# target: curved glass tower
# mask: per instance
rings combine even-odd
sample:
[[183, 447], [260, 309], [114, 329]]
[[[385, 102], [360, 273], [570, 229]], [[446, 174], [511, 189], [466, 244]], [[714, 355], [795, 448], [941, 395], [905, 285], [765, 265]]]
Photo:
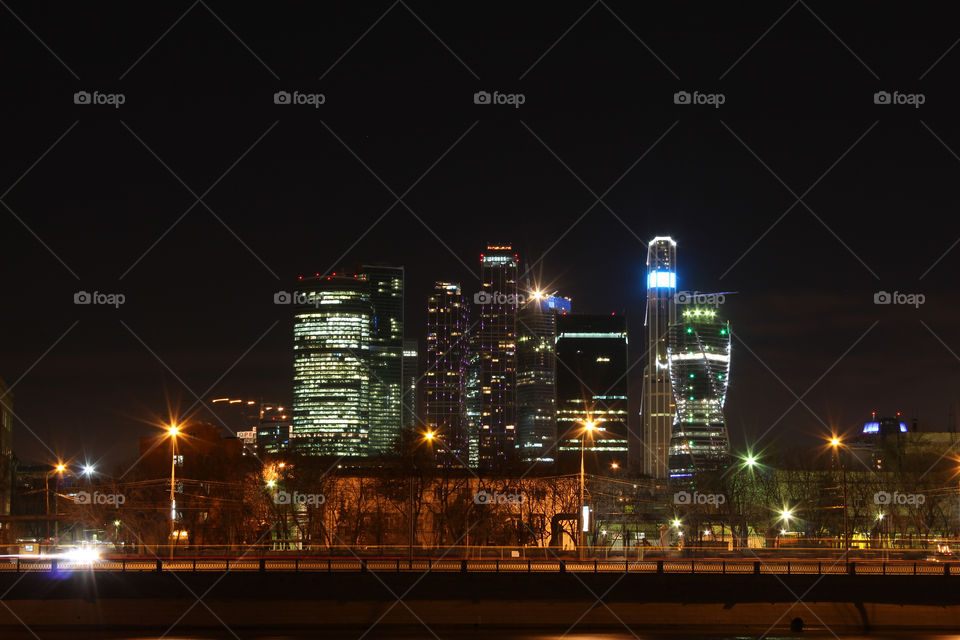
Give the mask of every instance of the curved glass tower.
[[727, 466], [729, 443], [724, 416], [724, 407], [729, 378], [731, 345], [729, 323], [718, 318], [716, 309], [708, 307], [695, 307], [684, 310], [681, 321], [671, 325], [669, 331], [669, 370], [676, 406], [676, 415], [670, 446], [669, 464], [671, 481], [678, 483], [692, 482], [695, 474], [720, 470]]

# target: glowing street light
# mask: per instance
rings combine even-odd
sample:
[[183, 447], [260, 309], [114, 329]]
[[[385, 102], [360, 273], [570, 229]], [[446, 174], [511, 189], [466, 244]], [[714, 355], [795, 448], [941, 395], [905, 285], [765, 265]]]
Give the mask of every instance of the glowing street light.
[[846, 470], [844, 460], [840, 455], [839, 450], [842, 445], [841, 439], [834, 434], [830, 440], [830, 446], [833, 447], [834, 453], [841, 468], [843, 495], [843, 526], [844, 548], [845, 552], [849, 552], [849, 543], [847, 513], [847, 497]]
[[591, 434], [597, 427], [596, 422], [592, 420], [588, 419], [583, 422], [583, 428], [580, 437], [581, 444], [580, 469], [580, 501], [581, 518], [579, 551], [582, 557], [585, 544], [585, 531], [588, 529], [587, 516], [590, 512], [584, 502], [585, 479], [584, 466], [585, 442], [587, 434]]
[[82, 471], [85, 475], [90, 476], [95, 472], [95, 468], [94, 465], [89, 464], [85, 464], [82, 470]]
[[[171, 519], [171, 538], [173, 538], [176, 532], [176, 514], [175, 491], [175, 472], [177, 456], [176, 455], [176, 439], [179, 434], [181, 429], [179, 425], [171, 423], [167, 429], [167, 433], [170, 438], [172, 451], [170, 484], [169, 497], [171, 509], [170, 515]], [[172, 543], [170, 549], [171, 558], [173, 557], [174, 549]]]
[[425, 440], [430, 441], [434, 440], [435, 434], [433, 431], [427, 431], [424, 435]]
[[682, 524], [680, 520], [679, 519], [675, 519], [672, 521], [672, 525], [676, 528], [679, 528], [681, 525]]

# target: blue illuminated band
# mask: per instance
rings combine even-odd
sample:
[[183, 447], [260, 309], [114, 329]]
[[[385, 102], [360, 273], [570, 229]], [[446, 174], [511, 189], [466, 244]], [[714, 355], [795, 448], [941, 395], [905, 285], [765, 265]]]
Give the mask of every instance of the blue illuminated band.
[[676, 272], [660, 271], [650, 271], [647, 276], [647, 288], [667, 288], [676, 289]]

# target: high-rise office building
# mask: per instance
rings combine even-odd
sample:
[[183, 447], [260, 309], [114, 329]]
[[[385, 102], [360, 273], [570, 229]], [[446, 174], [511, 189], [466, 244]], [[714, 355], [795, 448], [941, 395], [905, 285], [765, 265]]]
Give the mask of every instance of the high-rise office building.
[[436, 435], [438, 442], [434, 447], [438, 465], [448, 467], [461, 467], [469, 465], [469, 438], [467, 408], [467, 368], [469, 363], [468, 302], [458, 283], [436, 282], [427, 303], [426, 372], [424, 377], [425, 417], [426, 428]]
[[[579, 468], [581, 449], [583, 445], [585, 468], [593, 472], [608, 473], [626, 464], [628, 454], [628, 343], [625, 316], [586, 314], [565, 314], [556, 317], [558, 468], [561, 473], [576, 472]], [[590, 422], [597, 428], [591, 433], [584, 428]]]
[[557, 314], [571, 312], [570, 299], [547, 295], [537, 292], [525, 300], [518, 312], [517, 373], [517, 434], [520, 458], [523, 463], [541, 462], [551, 464], [555, 461], [557, 429], [556, 416], [556, 366], [555, 347], [557, 332]]
[[669, 464], [671, 481], [677, 484], [692, 484], [696, 474], [723, 470], [728, 464], [729, 441], [724, 418], [724, 407], [730, 372], [731, 342], [729, 324], [719, 319], [716, 309], [711, 307], [692, 307], [682, 311], [682, 319], [669, 327], [669, 356], [671, 384], [677, 409], [670, 449]]
[[419, 398], [418, 392], [419, 370], [419, 348], [417, 340], [403, 340], [403, 387], [402, 418], [401, 422], [404, 429], [415, 428], [418, 422]]
[[402, 418], [403, 384], [402, 374], [403, 360], [404, 294], [404, 268], [384, 265], [361, 265], [360, 272], [370, 284], [370, 300], [373, 312], [371, 323], [371, 336], [369, 345], [370, 367], [369, 395], [370, 421], [369, 455], [387, 455], [396, 453], [401, 432]]
[[465, 390], [468, 442], [468, 463], [470, 467], [475, 469], [480, 467], [479, 454], [479, 441], [481, 414], [480, 356], [474, 334], [470, 336], [470, 350], [466, 364], [466, 377]]
[[480, 420], [478, 438], [479, 468], [486, 470], [501, 470], [514, 466], [517, 460], [516, 417], [516, 367], [517, 311], [520, 298], [517, 283], [519, 259], [509, 244], [487, 245], [486, 252], [481, 255], [481, 290], [474, 295], [474, 308], [479, 312], [480, 320], [477, 343], [479, 348]]
[[647, 363], [644, 371], [642, 404], [643, 432], [642, 455], [644, 473], [656, 478], [667, 478], [670, 440], [676, 411], [669, 376], [668, 343], [669, 326], [676, 322], [676, 243], [671, 237], [656, 237], [649, 243], [646, 266], [647, 303], [646, 307]]
[[364, 275], [334, 275], [302, 278], [294, 294], [294, 385], [292, 446], [304, 452], [319, 455], [368, 456], [370, 441], [370, 347], [374, 312], [371, 302], [370, 283]]
[[13, 487], [13, 462], [12, 439], [13, 417], [13, 394], [8, 389], [2, 379], [0, 379], [0, 516], [6, 516], [10, 515], [11, 500]]

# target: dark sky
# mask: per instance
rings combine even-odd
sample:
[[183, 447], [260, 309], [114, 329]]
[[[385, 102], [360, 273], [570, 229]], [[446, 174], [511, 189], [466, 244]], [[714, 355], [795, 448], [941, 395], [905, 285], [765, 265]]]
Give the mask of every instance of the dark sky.
[[[485, 241], [512, 241], [525, 261], [547, 254], [538, 270], [581, 311], [629, 313], [633, 357], [642, 357], [644, 243], [658, 233], [677, 239], [680, 289], [738, 291], [723, 307], [736, 335], [727, 417], [735, 446], [761, 438], [760, 446], [809, 446], [824, 422], [841, 430], [877, 411], [901, 411], [930, 428], [945, 428], [956, 405], [959, 341], [957, 286], [960, 183], [956, 30], [951, 9], [879, 3], [773, 2], [734, 12], [718, 3], [282, 3], [240, 7], [230, 2], [56, 4], [13, 1], [0, 14], [0, 52], [4, 61], [0, 228], [4, 279], [0, 376], [16, 386], [15, 450], [27, 461], [74, 456], [113, 461], [129, 456], [171, 397], [185, 407], [198, 395], [257, 395], [289, 402], [292, 372], [290, 316], [271, 299], [299, 275], [366, 260], [406, 265], [408, 335], [423, 341], [424, 300], [433, 279], [461, 280], [470, 292]], [[125, 294], [122, 308], [73, 305], [78, 290]], [[873, 304], [880, 290], [925, 294], [922, 307]], [[278, 90], [325, 94], [323, 106], [273, 104]], [[474, 105], [474, 92], [523, 93], [524, 105]], [[124, 94], [123, 106], [73, 104], [76, 91]], [[674, 104], [676, 91], [724, 94], [723, 106]], [[873, 104], [876, 91], [924, 95], [922, 106]]]

